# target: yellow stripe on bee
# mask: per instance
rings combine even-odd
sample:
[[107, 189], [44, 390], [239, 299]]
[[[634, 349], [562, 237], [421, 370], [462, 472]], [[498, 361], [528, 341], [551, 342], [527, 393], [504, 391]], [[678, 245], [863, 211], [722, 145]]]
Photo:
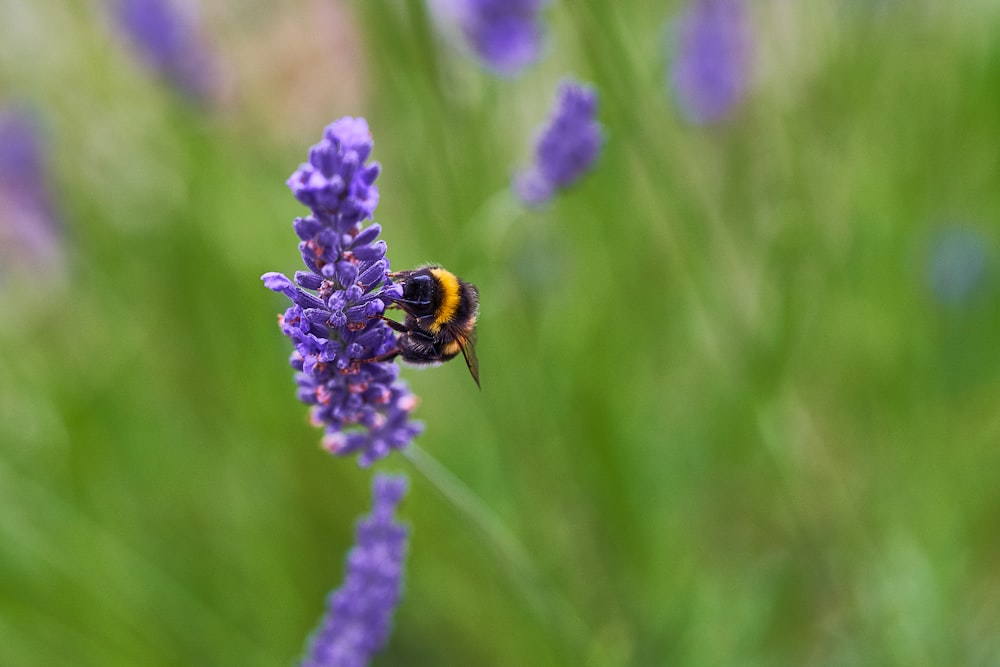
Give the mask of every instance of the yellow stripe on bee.
[[461, 344], [458, 340], [453, 340], [444, 345], [441, 351], [444, 355], [449, 356], [457, 355], [461, 349]]
[[434, 320], [429, 328], [432, 333], [436, 333], [448, 322], [453, 318], [458, 308], [460, 300], [460, 286], [457, 277], [445, 269], [439, 268], [433, 268], [429, 271], [437, 281], [441, 294], [441, 300]]

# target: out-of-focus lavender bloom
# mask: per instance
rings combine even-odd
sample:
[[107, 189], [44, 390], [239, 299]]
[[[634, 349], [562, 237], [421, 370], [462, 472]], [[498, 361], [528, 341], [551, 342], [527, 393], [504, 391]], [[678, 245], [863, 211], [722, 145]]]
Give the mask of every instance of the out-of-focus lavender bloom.
[[560, 86], [556, 106], [547, 124], [541, 132], [535, 147], [534, 164], [516, 176], [514, 182], [514, 189], [519, 198], [528, 205], [538, 206], [550, 199], [557, 191], [568, 187], [582, 177], [591, 167], [598, 155], [603, 142], [603, 136], [600, 124], [596, 121], [597, 95], [593, 88], [571, 81], [564, 81]]
[[927, 282], [931, 292], [943, 304], [958, 304], [964, 302], [974, 295], [983, 285], [990, 269], [991, 257], [986, 240], [978, 230], [968, 227], [953, 227], [941, 231], [932, 239], [927, 267]]
[[460, 25], [473, 49], [486, 65], [500, 74], [510, 76], [517, 74], [525, 67], [537, 60], [541, 49], [542, 31], [539, 14], [545, 0], [459, 0], [455, 10]]
[[45, 267], [44, 274], [53, 275], [59, 273], [63, 262], [62, 226], [57, 216], [47, 181], [48, 171], [42, 139], [35, 117], [26, 109], [10, 109], [0, 112], [0, 272], [20, 263], [38, 273], [37, 267]]
[[118, 25], [140, 53], [146, 64], [162, 76], [181, 92], [193, 100], [204, 101], [210, 97], [214, 74], [214, 62], [198, 35], [195, 27], [187, 17], [180, 13], [170, 0], [116, 0], [115, 13]]
[[683, 115], [694, 123], [713, 123], [726, 118], [744, 96], [749, 86], [752, 37], [749, 21], [743, 0], [694, 0], [690, 7], [678, 18], [674, 27], [674, 53], [669, 75], [670, 83]]
[[356, 542], [347, 558], [347, 570], [343, 586], [329, 595], [327, 614], [311, 639], [307, 657], [301, 663], [302, 667], [364, 667], [387, 642], [391, 629], [392, 618], [401, 596], [403, 568], [408, 530], [394, 520], [395, 509], [406, 491], [407, 482], [404, 476], [376, 475], [373, 486], [373, 512], [357, 524]]
[[366, 227], [362, 223], [372, 217], [380, 193], [374, 184], [380, 169], [378, 163], [365, 164], [374, 146], [366, 120], [344, 117], [325, 128], [323, 140], [311, 148], [309, 158], [287, 181], [297, 199], [312, 210], [311, 216], [295, 219], [293, 227], [300, 239], [299, 248], [308, 271], [295, 272], [294, 281], [279, 273], [266, 273], [261, 277], [268, 288], [287, 295], [294, 304], [278, 319], [282, 330], [296, 345], [290, 363], [297, 372], [298, 398], [312, 407], [313, 422], [325, 428], [324, 446], [335, 455], [359, 454], [359, 464], [365, 466], [408, 444], [423, 428], [409, 416], [417, 401], [404, 382], [397, 381], [398, 367], [390, 361], [370, 361], [397, 348], [393, 332], [379, 316], [385, 310], [385, 301], [402, 295], [400, 287], [389, 282], [385, 242], [377, 239], [381, 228], [376, 222]]

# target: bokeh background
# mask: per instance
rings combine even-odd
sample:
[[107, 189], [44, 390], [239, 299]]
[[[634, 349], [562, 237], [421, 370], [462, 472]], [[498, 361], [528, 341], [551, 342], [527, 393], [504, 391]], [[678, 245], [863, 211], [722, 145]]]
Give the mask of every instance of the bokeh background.
[[[746, 95], [724, 120], [699, 124], [682, 114], [668, 77], [682, 2], [553, 2], [543, 10], [545, 41], [541, 58], [517, 76], [497, 76], [481, 64], [448, 20], [448, 4], [413, 0], [178, 3], [195, 30], [202, 60], [168, 71], [153, 68], [115, 21], [111, 3], [0, 2], [0, 102], [34, 126], [48, 204], [26, 216], [6, 190], [0, 273], [0, 665], [287, 665], [295, 662], [341, 576], [356, 517], [367, 511], [372, 471], [326, 454], [294, 395], [288, 343], [275, 324], [285, 300], [262, 287], [260, 274], [300, 268], [291, 219], [305, 212], [283, 184], [330, 121], [346, 114], [369, 119], [382, 171], [378, 212], [394, 269], [437, 261], [480, 286], [481, 393], [460, 362], [429, 370], [404, 369], [427, 429], [417, 443], [491, 508], [492, 528], [397, 453], [374, 467], [412, 478], [400, 513], [412, 529], [404, 595], [392, 638], [376, 665], [1000, 665], [1000, 55], [1000, 4], [986, 0], [890, 2], [758, 0], [747, 7], [753, 43]], [[511, 175], [530, 161], [534, 138], [567, 74], [595, 85], [606, 142], [594, 171], [540, 210], [526, 209], [510, 192]]]

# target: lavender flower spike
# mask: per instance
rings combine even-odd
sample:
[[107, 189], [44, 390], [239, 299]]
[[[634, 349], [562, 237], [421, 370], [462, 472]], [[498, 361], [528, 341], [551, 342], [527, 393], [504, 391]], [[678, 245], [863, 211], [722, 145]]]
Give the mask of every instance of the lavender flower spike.
[[514, 188], [517, 195], [526, 204], [536, 206], [543, 204], [559, 190], [569, 187], [583, 176], [591, 167], [598, 155], [603, 142], [603, 137], [600, 124], [596, 121], [597, 95], [593, 88], [568, 80], [562, 83], [559, 90], [556, 108], [538, 139], [535, 149], [535, 164], [514, 177]]
[[545, 0], [458, 0], [459, 6], [457, 10], [458, 20], [469, 42], [479, 57], [493, 70], [502, 75], [513, 76], [537, 59], [541, 49], [542, 31], [538, 15]]
[[302, 667], [365, 667], [374, 655], [383, 648], [390, 635], [392, 617], [401, 597], [402, 579], [408, 530], [394, 520], [395, 509], [406, 491], [407, 481], [405, 476], [376, 475], [373, 485], [373, 509], [371, 514], [357, 524], [355, 545], [348, 554], [346, 575], [342, 587], [329, 595], [327, 613], [311, 639], [307, 657], [301, 663]]
[[0, 279], [6, 278], [12, 267], [28, 272], [39, 266], [46, 266], [45, 274], [55, 277], [64, 271], [64, 229], [56, 210], [53, 197], [48, 185], [49, 167], [47, 158], [48, 148], [40, 130], [37, 116], [30, 108], [12, 107], [0, 110]]
[[417, 402], [405, 383], [397, 381], [398, 367], [390, 361], [372, 361], [396, 347], [394, 333], [378, 316], [386, 309], [385, 299], [401, 296], [400, 287], [389, 282], [385, 241], [378, 240], [379, 224], [363, 225], [373, 214], [378, 201], [378, 190], [374, 184], [380, 169], [377, 163], [365, 164], [374, 145], [365, 119], [344, 117], [325, 128], [323, 140], [311, 148], [308, 160], [287, 181], [297, 199], [311, 209], [312, 215], [294, 220], [294, 230], [301, 240], [298, 247], [307, 270], [296, 272], [293, 280], [277, 272], [262, 275], [266, 287], [287, 296], [294, 304], [278, 319], [282, 330], [296, 346], [289, 363], [297, 371], [298, 399], [312, 406], [313, 422], [325, 428], [324, 447], [336, 455], [359, 454], [358, 463], [365, 467], [396, 449], [404, 448], [423, 428], [409, 417]]
[[147, 65], [162, 76], [185, 95], [196, 101], [204, 101], [209, 98], [213, 75], [212, 68], [214, 63], [208, 52], [197, 36], [194, 26], [171, 4], [171, 0], [116, 0], [115, 17], [120, 28], [134, 45]]
[[694, 0], [692, 6], [679, 17], [675, 26], [675, 54], [670, 70], [670, 82], [683, 115], [690, 121], [701, 124], [717, 122], [727, 117], [747, 92], [750, 75], [750, 57], [752, 37], [743, 0]]

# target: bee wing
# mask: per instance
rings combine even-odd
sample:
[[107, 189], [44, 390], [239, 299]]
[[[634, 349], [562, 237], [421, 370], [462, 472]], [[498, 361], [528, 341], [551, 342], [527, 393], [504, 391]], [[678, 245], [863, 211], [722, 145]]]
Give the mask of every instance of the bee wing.
[[477, 338], [477, 331], [474, 327], [471, 332], [452, 332], [459, 344], [471, 375], [479, 388], [481, 389], [479, 377], [479, 365], [475, 350], [475, 346]]

